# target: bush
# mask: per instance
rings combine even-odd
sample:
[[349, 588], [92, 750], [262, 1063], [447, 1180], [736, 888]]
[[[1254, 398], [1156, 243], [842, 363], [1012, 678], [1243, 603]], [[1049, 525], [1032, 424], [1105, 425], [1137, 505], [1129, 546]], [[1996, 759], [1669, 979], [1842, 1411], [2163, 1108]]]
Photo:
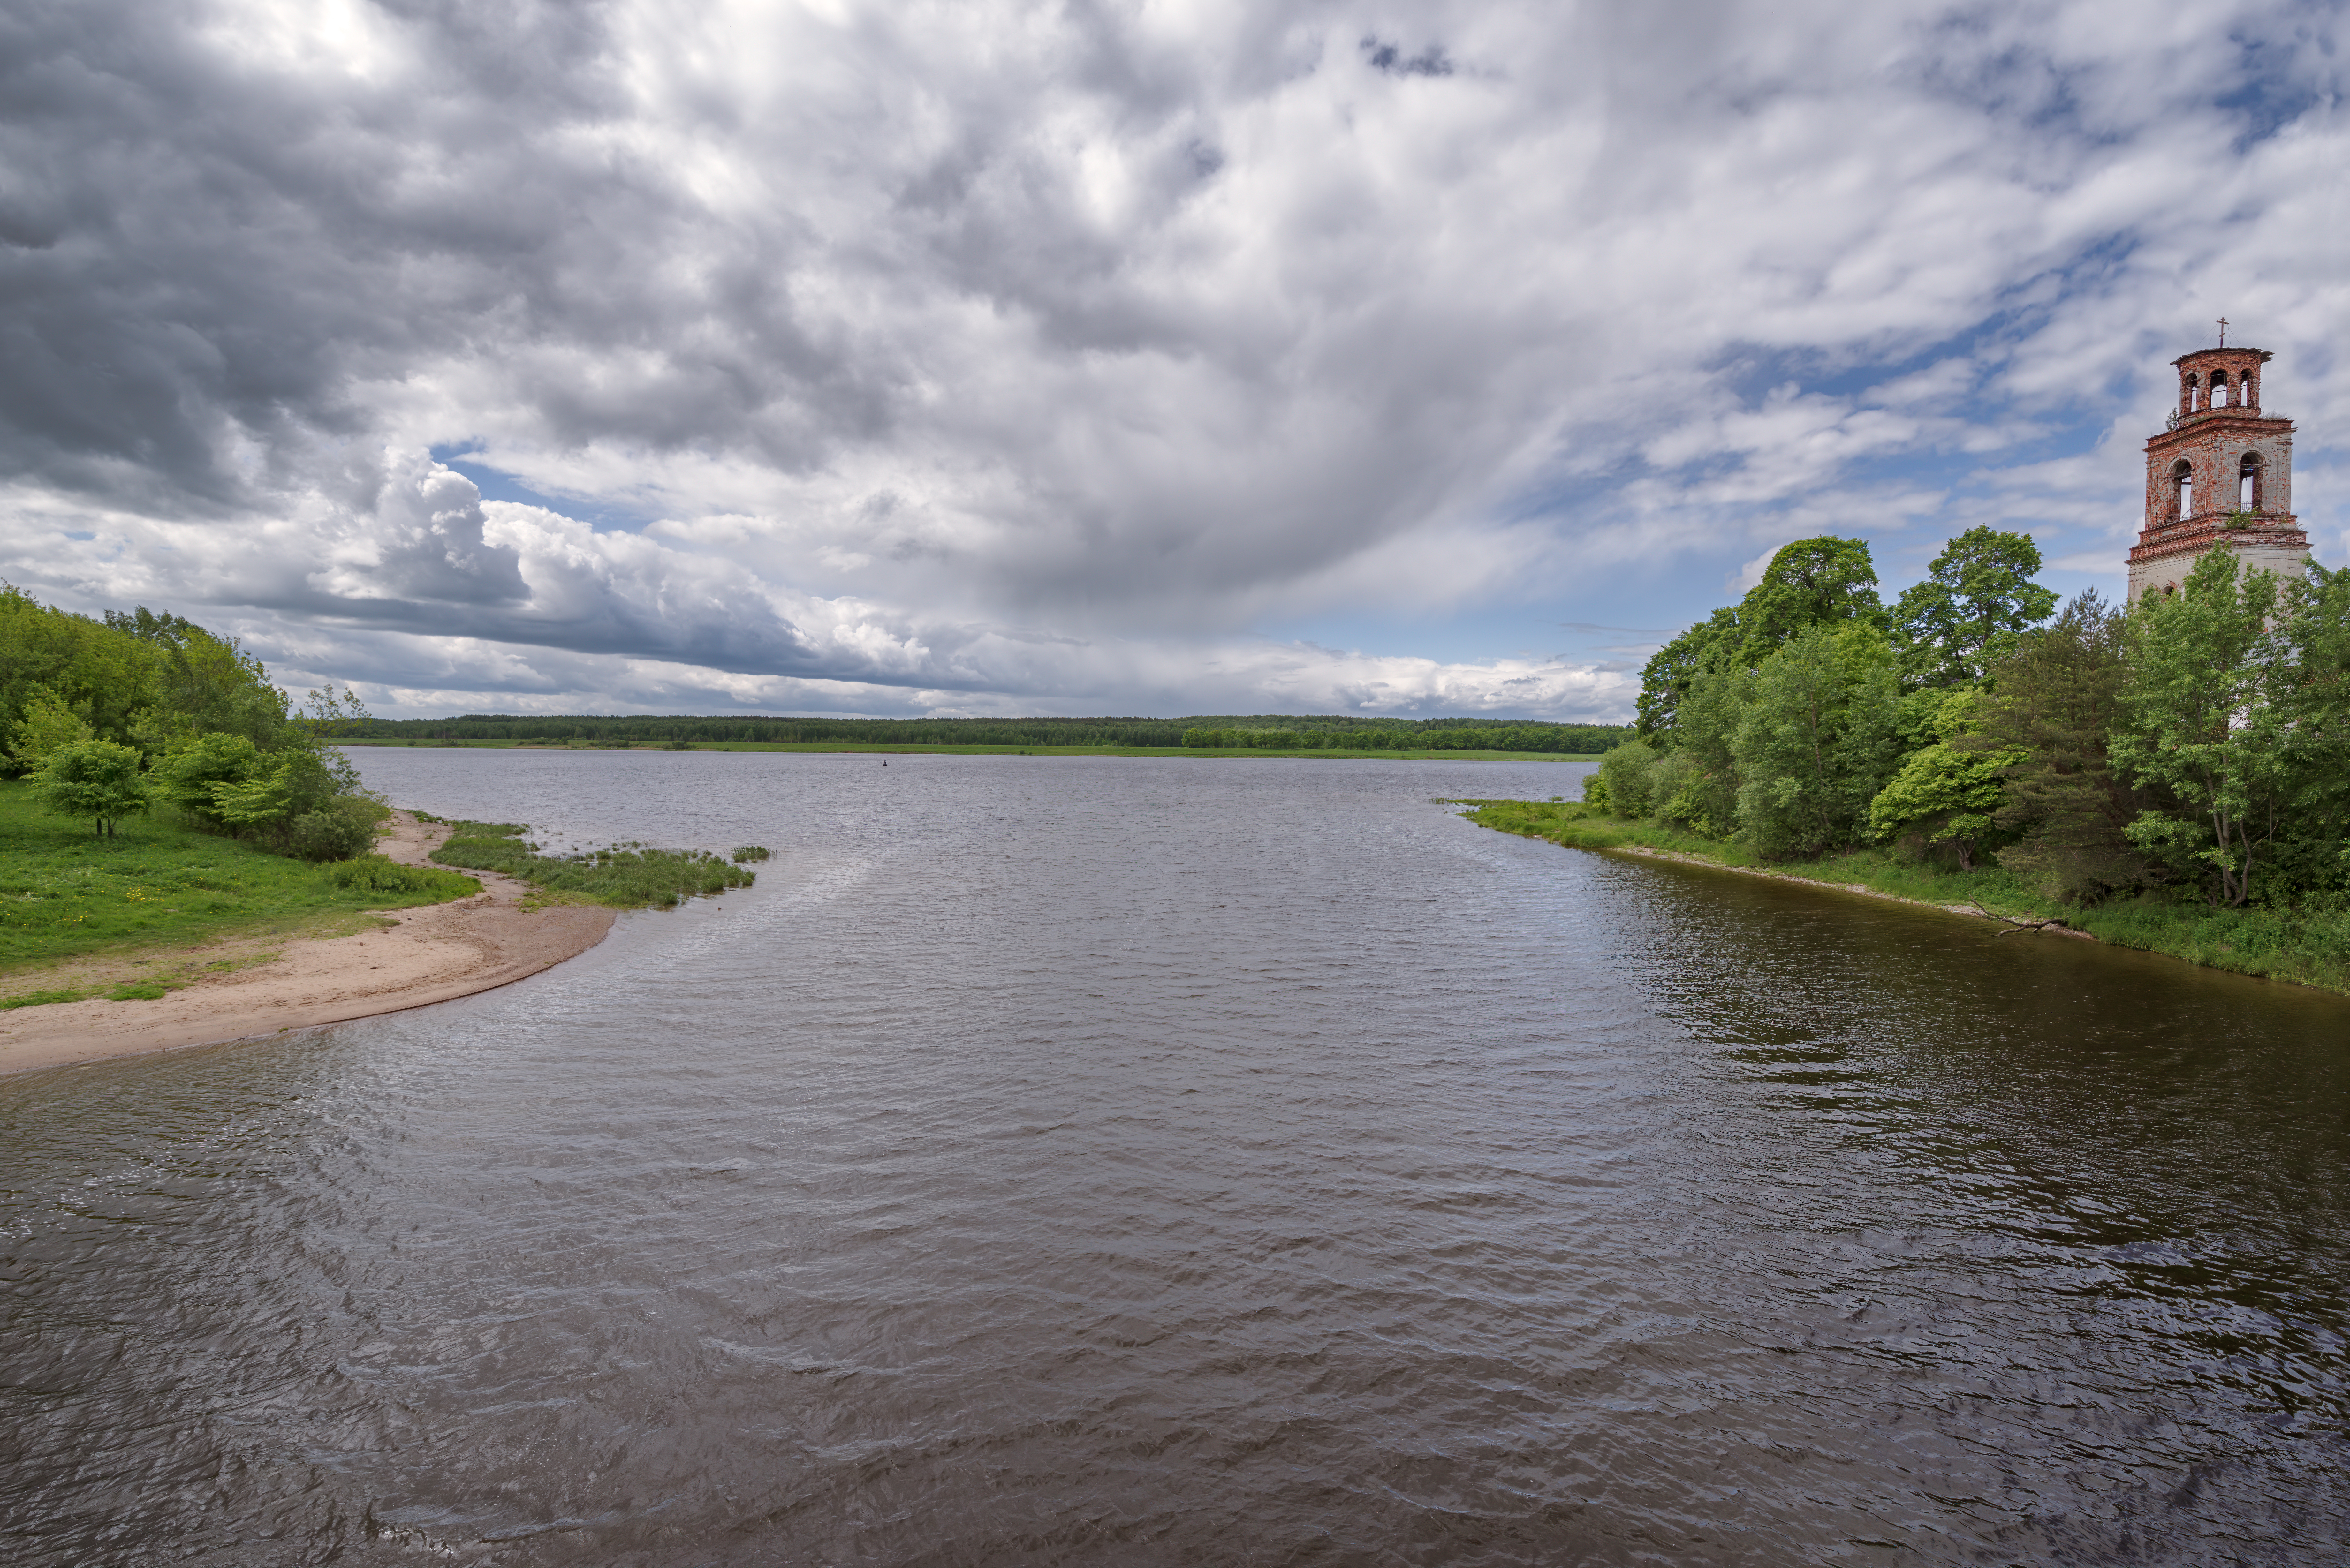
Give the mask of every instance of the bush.
[[[1599, 770], [1606, 808], [1617, 815], [1636, 820], [1646, 817], [1656, 804], [1652, 775], [1659, 753], [1647, 741], [1636, 740], [1607, 751]], [[1592, 799], [1587, 787], [1586, 800]]]
[[297, 816], [286, 826], [285, 850], [295, 857], [313, 861], [345, 861], [366, 854], [375, 844], [377, 825], [387, 813], [380, 804], [363, 797], [343, 796], [330, 800], [321, 808]]
[[263, 772], [265, 766], [259, 750], [248, 737], [223, 732], [210, 732], [164, 756], [154, 769], [161, 794], [193, 823], [210, 831], [222, 831], [228, 826], [216, 805], [216, 791], [223, 786], [233, 787], [247, 784]]
[[772, 852], [764, 846], [751, 846], [734, 848], [730, 857], [736, 864], [765, 861], [771, 858]]
[[437, 895], [448, 901], [480, 892], [478, 879], [435, 867], [400, 865], [378, 853], [324, 866], [326, 877], [337, 887], [374, 893]]

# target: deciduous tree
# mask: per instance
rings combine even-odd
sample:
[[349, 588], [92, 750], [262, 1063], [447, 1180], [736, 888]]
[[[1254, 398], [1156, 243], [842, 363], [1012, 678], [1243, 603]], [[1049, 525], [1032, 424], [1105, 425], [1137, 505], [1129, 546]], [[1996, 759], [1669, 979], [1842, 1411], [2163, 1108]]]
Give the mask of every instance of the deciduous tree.
[[1904, 592], [1891, 614], [1895, 636], [1905, 644], [1905, 673], [1913, 680], [1938, 687], [1973, 684], [1983, 679], [1986, 660], [2012, 644], [2019, 633], [2047, 619], [2059, 602], [2056, 593], [2031, 580], [2043, 566], [2040, 552], [2030, 535], [1978, 526], [1954, 539], [1929, 566], [1927, 578]]
[[136, 749], [103, 740], [79, 740], [61, 745], [49, 753], [30, 781], [36, 796], [47, 809], [61, 815], [93, 818], [97, 834], [112, 837], [121, 818], [145, 811], [149, 791], [140, 773], [141, 755]]

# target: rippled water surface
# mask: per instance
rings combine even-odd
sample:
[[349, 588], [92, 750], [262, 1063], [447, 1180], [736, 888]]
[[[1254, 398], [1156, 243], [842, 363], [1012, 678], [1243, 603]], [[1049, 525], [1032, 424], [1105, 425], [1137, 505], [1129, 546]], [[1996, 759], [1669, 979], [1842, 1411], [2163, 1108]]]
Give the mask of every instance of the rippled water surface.
[[460, 1003], [286, 1038], [0, 1081], [0, 1557], [13, 1563], [290, 1564], [2324, 1563], [2348, 1542], [2344, 1335], [2350, 1247], [2350, 1002], [1823, 892], [1559, 849], [1473, 828], [1432, 795], [1575, 794], [1577, 764], [503, 753], [366, 752], [366, 774], [403, 805], [528, 821], [551, 834], [780, 851], [748, 892], [622, 921], [604, 946], [550, 974]]

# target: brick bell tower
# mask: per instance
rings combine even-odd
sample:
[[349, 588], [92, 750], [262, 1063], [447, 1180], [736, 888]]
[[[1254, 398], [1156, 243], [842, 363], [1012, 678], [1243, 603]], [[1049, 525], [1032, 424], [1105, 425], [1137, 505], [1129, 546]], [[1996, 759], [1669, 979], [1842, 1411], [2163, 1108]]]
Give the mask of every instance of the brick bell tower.
[[2266, 350], [2226, 347], [2224, 320], [2219, 348], [2190, 352], [2173, 361], [2180, 372], [2178, 405], [2163, 431], [2147, 440], [2145, 522], [2137, 545], [2128, 555], [2128, 600], [2134, 604], [2144, 593], [2173, 594], [2202, 555], [2220, 547], [2236, 550], [2241, 567], [2300, 576], [2308, 553], [2307, 538], [2291, 511], [2292, 420], [2261, 411], [2262, 367], [2273, 357]]

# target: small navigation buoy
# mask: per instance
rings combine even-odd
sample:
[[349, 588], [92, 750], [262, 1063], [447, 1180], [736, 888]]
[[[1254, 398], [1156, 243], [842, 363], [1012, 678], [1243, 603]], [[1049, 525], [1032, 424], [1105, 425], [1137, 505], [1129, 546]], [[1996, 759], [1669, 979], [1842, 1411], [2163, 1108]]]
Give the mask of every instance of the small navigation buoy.
[[882, 761], [881, 765], [886, 768], [889, 765], [886, 759]]

